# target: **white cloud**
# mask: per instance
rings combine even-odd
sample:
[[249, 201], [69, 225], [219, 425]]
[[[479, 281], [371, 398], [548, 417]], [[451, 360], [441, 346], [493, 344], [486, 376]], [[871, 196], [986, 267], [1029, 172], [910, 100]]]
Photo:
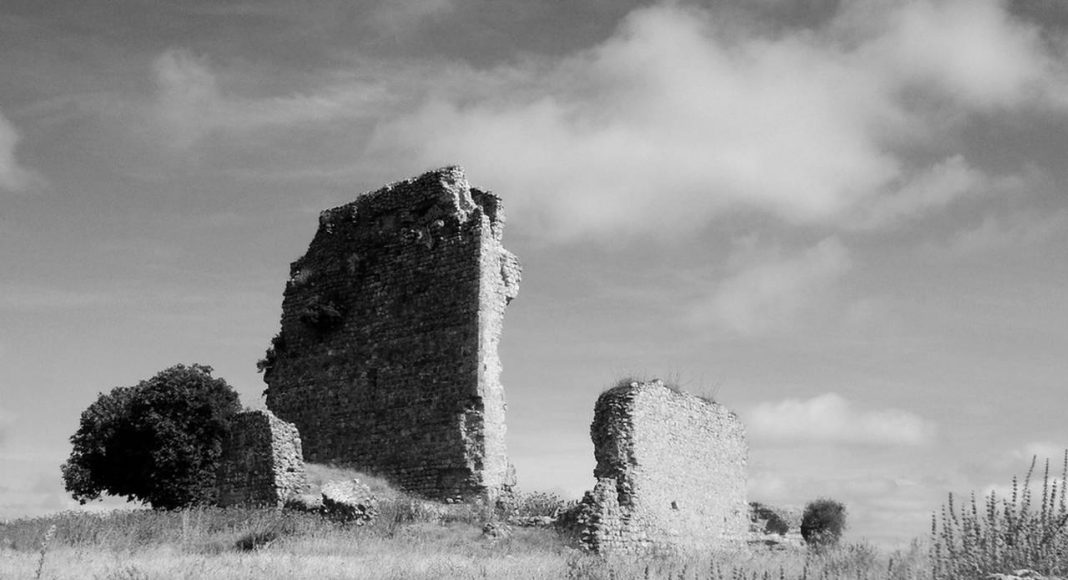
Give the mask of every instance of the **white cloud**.
[[[558, 59], [526, 56], [489, 70], [443, 61], [377, 60], [355, 55], [350, 70], [279, 96], [258, 94], [236, 68], [212, 69], [207, 60], [184, 50], [168, 50], [154, 63], [158, 89], [152, 113], [172, 144], [183, 150], [217, 133], [248, 139], [291, 138], [292, 129], [330, 131], [315, 166], [283, 167], [284, 175], [313, 180], [367, 173], [404, 176], [435, 166], [460, 162], [478, 184], [500, 191], [527, 230], [552, 240], [639, 234], [669, 237], [700, 229], [730, 212], [756, 210], [793, 224], [814, 224], [846, 229], [885, 228], [944, 208], [954, 201], [985, 190], [999, 178], [969, 164], [954, 137], [970, 118], [1004, 109], [1036, 108], [1061, 114], [1068, 105], [1065, 67], [1032, 26], [1014, 17], [1002, 1], [866, 0], [843, 6], [829, 24], [813, 29], [780, 29], [773, 37], [711, 11], [670, 1], [631, 12], [613, 36], [594, 47]], [[371, 17], [405, 30], [454, 8], [451, 0], [383, 5]], [[352, 156], [340, 160], [337, 150], [352, 150]]]
[[0, 113], [0, 189], [5, 189], [11, 191], [20, 191], [26, 188], [33, 180], [33, 174], [18, 163], [15, 156], [15, 152], [20, 136], [14, 126]]
[[847, 251], [836, 238], [828, 238], [800, 254], [784, 258], [778, 257], [745, 266], [733, 275], [722, 281], [709, 299], [695, 308], [692, 319], [699, 324], [712, 324], [743, 335], [756, 335], [785, 330], [793, 326], [802, 314], [826, 297], [837, 281], [850, 267], [851, 261]]
[[695, 228], [734, 205], [768, 210], [794, 222], [818, 221], [834, 217], [900, 176], [900, 163], [879, 143], [878, 132], [896, 123], [901, 114], [871, 74], [849, 62], [847, 57], [802, 36], [772, 42], [757, 38], [736, 43], [723, 38], [701, 12], [667, 6], [633, 12], [615, 37], [593, 50], [569, 58], [549, 70], [499, 71], [503, 75], [541, 75], [545, 80], [530, 97], [527, 84], [468, 103], [436, 95], [415, 113], [379, 127], [375, 143], [382, 153], [409, 152], [424, 166], [460, 160], [482, 182], [508, 192], [509, 203], [540, 214], [548, 234], [563, 238], [625, 231], [670, 232]]
[[372, 149], [381, 156], [401, 156], [418, 168], [459, 161], [481, 182], [507, 193], [509, 204], [539, 217], [542, 235], [565, 238], [633, 232], [660, 233], [699, 228], [731, 208], [765, 210], [789, 222], [882, 228], [939, 208], [981, 187], [988, 178], [952, 149], [922, 158], [906, 155], [912, 145], [935, 142], [956, 118], [998, 107], [1022, 106], [1063, 90], [1065, 82], [1032, 28], [1016, 21], [999, 1], [882, 3], [871, 1], [843, 11], [833, 25], [817, 31], [787, 32], [773, 38], [713, 21], [709, 13], [671, 3], [632, 12], [614, 37], [597, 47], [555, 63], [497, 68], [494, 92], [460, 96], [431, 90], [422, 108], [378, 126]]
[[[1041, 96], [1050, 89], [1061, 90], [1063, 85], [1050, 83], [1051, 76], [1064, 73], [1057, 70], [1051, 57], [1044, 49], [1037, 28], [1014, 19], [1007, 9], [1007, 2], [999, 0], [948, 0], [882, 4], [876, 11], [891, 7], [887, 15], [890, 25], [881, 38], [870, 47], [903, 82], [912, 87], [936, 88], [948, 99], [978, 108], [1013, 107]], [[859, 3], [862, 18], [872, 18], [871, 3]]]
[[868, 410], [857, 409], [850, 401], [834, 393], [828, 393], [806, 400], [791, 398], [776, 402], [766, 402], [757, 405], [742, 417], [751, 435], [756, 439], [791, 442], [849, 443], [883, 445], [923, 445], [933, 438], [935, 429], [933, 425], [917, 415], [900, 409]]

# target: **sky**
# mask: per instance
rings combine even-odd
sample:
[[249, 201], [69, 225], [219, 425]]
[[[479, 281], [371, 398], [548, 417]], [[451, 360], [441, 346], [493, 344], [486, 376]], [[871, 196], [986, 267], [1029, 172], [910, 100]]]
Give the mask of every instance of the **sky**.
[[0, 475], [0, 519], [39, 515], [78, 506], [63, 490], [59, 474], [80, 414], [101, 392], [140, 381], [176, 363], [212, 365], [250, 407], [262, 408], [264, 385], [254, 366], [277, 331], [288, 265], [307, 249], [321, 212], [366, 191], [445, 165], [462, 164], [472, 185], [501, 195], [509, 218], [504, 243], [523, 263], [523, 286], [507, 312], [501, 350], [508, 407], [508, 446], [522, 487], [577, 498], [594, 483], [589, 425], [597, 394], [624, 376], [668, 379], [695, 393], [711, 395], [741, 416], [750, 438], [749, 499], [795, 507], [822, 496], [845, 502], [851, 538], [893, 547], [925, 534], [947, 494], [1001, 490], [1037, 456], [1059, 463], [1067, 445], [1068, 299], [1068, 4], [1057, 0], [549, 1], [509, 0], [227, 0], [4, 0], [0, 5]]

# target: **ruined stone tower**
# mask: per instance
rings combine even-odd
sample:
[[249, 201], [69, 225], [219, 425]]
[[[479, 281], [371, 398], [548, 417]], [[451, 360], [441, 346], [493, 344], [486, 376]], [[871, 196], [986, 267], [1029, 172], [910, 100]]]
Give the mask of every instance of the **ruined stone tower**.
[[499, 197], [470, 187], [461, 168], [447, 167], [361, 195], [349, 204], [322, 212], [318, 230], [306, 254], [291, 265], [291, 276], [284, 293], [281, 329], [263, 361], [267, 406], [279, 417], [298, 426], [306, 460], [344, 464], [381, 474], [404, 489], [434, 498], [482, 495], [512, 484], [505, 448], [505, 405], [497, 350], [505, 306], [517, 294], [520, 270], [516, 258], [501, 246], [504, 218]]

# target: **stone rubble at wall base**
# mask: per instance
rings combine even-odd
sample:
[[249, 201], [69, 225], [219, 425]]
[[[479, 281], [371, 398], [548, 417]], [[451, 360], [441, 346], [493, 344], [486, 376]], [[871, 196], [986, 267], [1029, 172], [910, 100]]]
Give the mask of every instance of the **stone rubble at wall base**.
[[378, 515], [378, 501], [369, 488], [357, 479], [343, 481], [333, 481], [325, 483], [321, 489], [321, 512], [326, 518], [345, 523], [351, 523], [358, 526], [373, 521]]

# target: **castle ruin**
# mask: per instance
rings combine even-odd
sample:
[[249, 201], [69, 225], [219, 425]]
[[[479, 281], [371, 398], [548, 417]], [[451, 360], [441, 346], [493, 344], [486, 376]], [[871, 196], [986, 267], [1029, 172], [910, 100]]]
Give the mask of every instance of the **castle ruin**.
[[263, 362], [267, 407], [300, 430], [305, 458], [312, 462], [341, 464], [382, 475], [407, 491], [438, 499], [481, 496], [515, 483], [505, 448], [505, 404], [497, 350], [505, 306], [517, 294], [520, 272], [517, 259], [502, 246], [504, 216], [498, 196], [470, 187], [460, 167], [447, 167], [358, 196], [354, 202], [321, 212], [318, 230], [305, 255], [293, 263], [283, 298], [281, 328]]
[[746, 496], [748, 447], [743, 426], [734, 414], [718, 403], [672, 389], [658, 381], [625, 383], [601, 394], [597, 401], [591, 431], [595, 451], [597, 484], [585, 497], [582, 535], [585, 546], [599, 552], [642, 552], [662, 550], [699, 549], [728, 542], [745, 541], [750, 525]]

